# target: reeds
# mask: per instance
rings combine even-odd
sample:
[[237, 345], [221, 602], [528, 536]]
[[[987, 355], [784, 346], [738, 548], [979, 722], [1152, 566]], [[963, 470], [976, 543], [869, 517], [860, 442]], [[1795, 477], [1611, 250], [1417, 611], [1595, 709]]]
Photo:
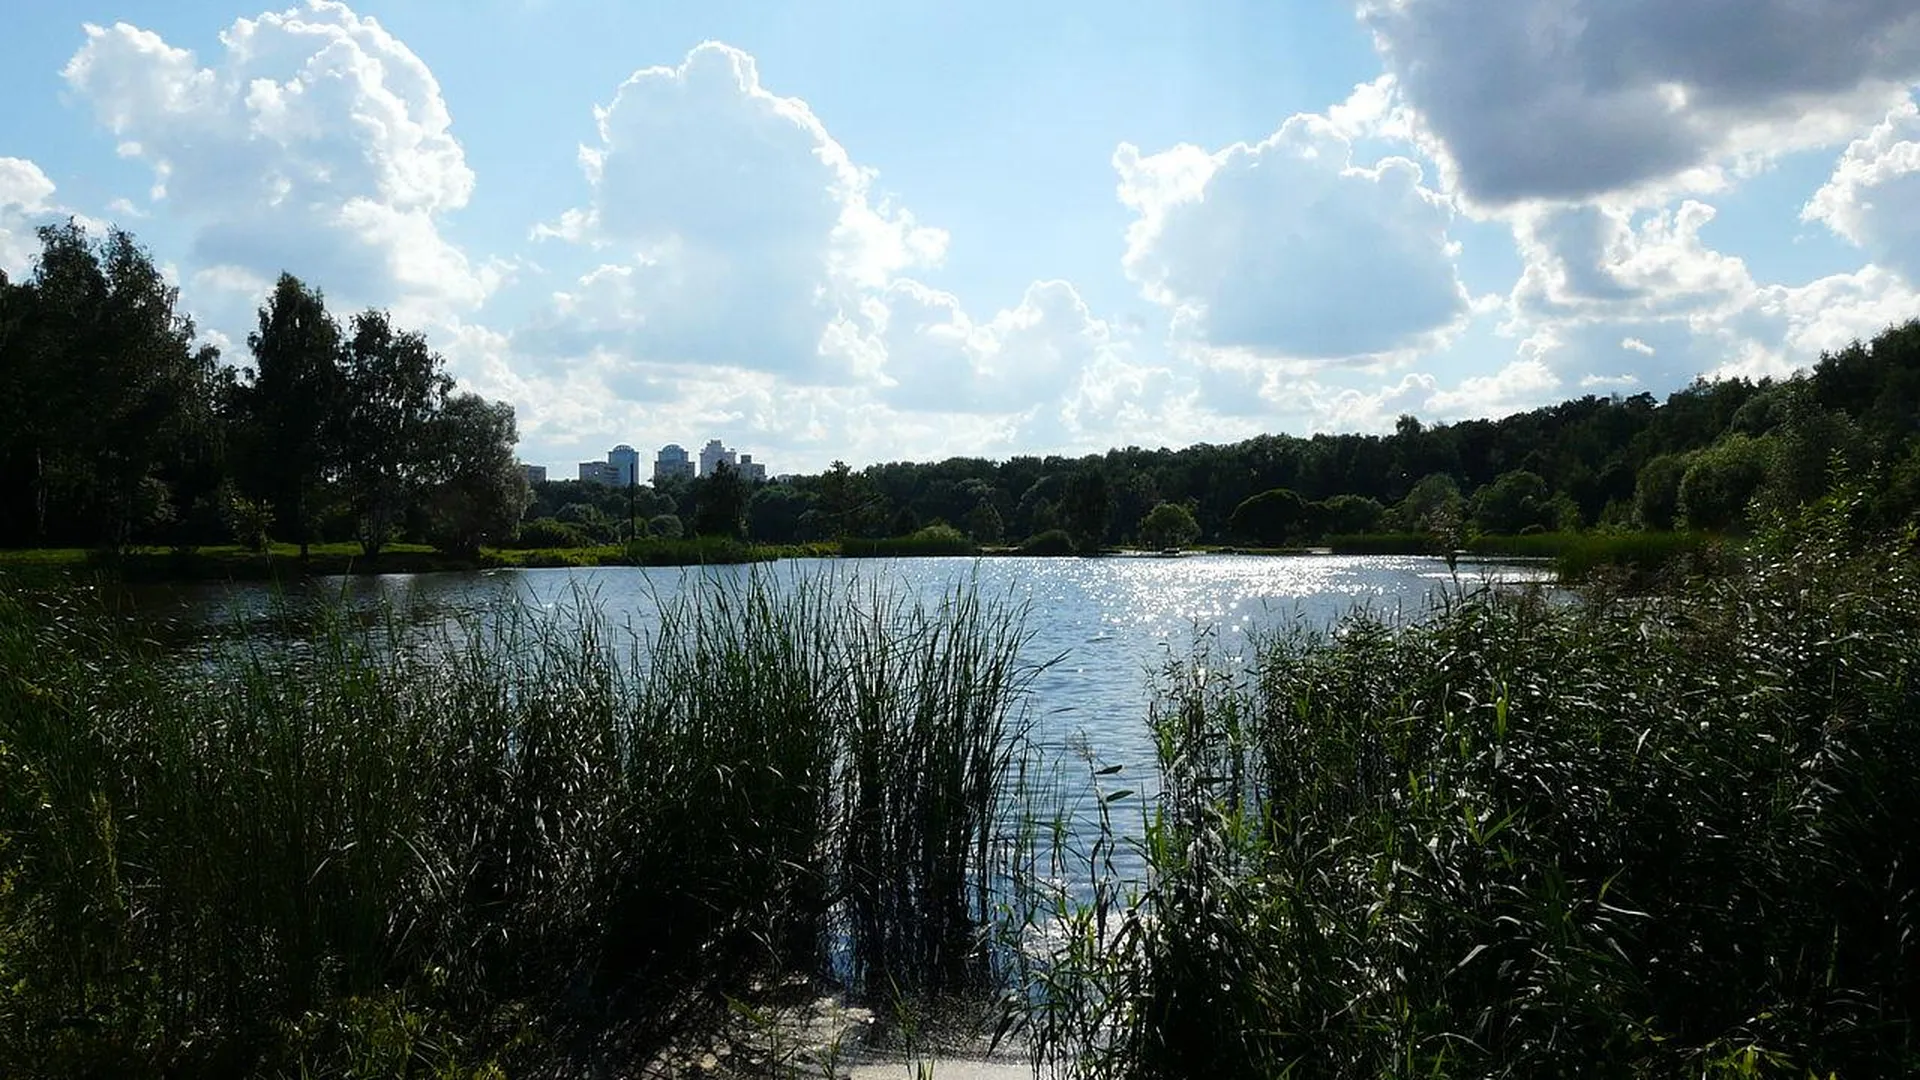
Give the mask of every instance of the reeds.
[[1693, 581], [1660, 598], [1564, 605], [1509, 591], [1454, 595], [1430, 620], [1400, 628], [1354, 619], [1334, 633], [1270, 640], [1251, 669], [1220, 669], [1204, 654], [1170, 672], [1155, 716], [1163, 790], [1139, 845], [1149, 873], [1133, 900], [1095, 920], [1089, 908], [1125, 895], [1124, 882], [1096, 879], [1093, 902], [1065, 906], [1058, 944], [1028, 971], [1037, 1059], [1109, 1077], [1895, 1076], [1920, 1070], [1920, 834], [1911, 825], [1920, 810], [1920, 577], [1910, 553], [1851, 554], [1808, 545], [1732, 577]]
[[0, 1075], [393, 1075], [393, 1064], [438, 1075], [483, 1075], [500, 1066], [568, 1072], [599, 1060], [642, 1061], [761, 983], [838, 968], [938, 991], [981, 977], [998, 821], [1022, 745], [1020, 611], [964, 588], [929, 606], [828, 576], [779, 583], [758, 570], [702, 580], [635, 626], [613, 626], [586, 596], [552, 614], [510, 605], [423, 639], [399, 627], [330, 618], [289, 647], [251, 631], [218, 645], [201, 664], [159, 654], [73, 606], [34, 614], [0, 601]]

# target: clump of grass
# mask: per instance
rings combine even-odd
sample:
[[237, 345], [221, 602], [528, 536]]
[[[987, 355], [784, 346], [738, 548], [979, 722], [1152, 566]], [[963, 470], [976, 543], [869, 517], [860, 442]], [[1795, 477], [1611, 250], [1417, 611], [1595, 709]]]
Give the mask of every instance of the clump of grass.
[[1703, 568], [1712, 561], [1713, 541], [1702, 533], [1641, 531], [1613, 533], [1558, 532], [1516, 536], [1480, 535], [1469, 540], [1465, 548], [1474, 554], [1551, 558], [1563, 581], [1577, 582], [1604, 571], [1622, 572], [1644, 583], [1664, 574]]
[[[1741, 575], [1695, 580], [1652, 600], [1599, 599], [1571, 607], [1508, 591], [1454, 595], [1429, 620], [1398, 628], [1356, 618], [1331, 636], [1302, 634], [1267, 642], [1252, 669], [1224, 669], [1203, 655], [1170, 671], [1155, 717], [1162, 788], [1139, 846], [1149, 871], [1139, 896], [1096, 919], [1085, 904], [1067, 908], [1063, 942], [1029, 972], [1037, 1055], [1097, 1076], [1857, 1076], [1910, 1075], [1919, 1067], [1920, 959], [1914, 900], [1920, 893], [1919, 808], [1920, 716], [1920, 574], [1910, 553], [1852, 554], [1808, 544], [1780, 557], [1757, 557]], [[1091, 903], [1112, 905], [1125, 889], [1110, 881]]]
[[838, 541], [841, 556], [855, 558], [955, 556], [970, 556], [979, 554], [979, 547], [963, 533], [948, 525], [932, 525], [906, 536], [885, 538], [867, 538], [847, 537]]
[[865, 974], [928, 961], [920, 985], [935, 993], [971, 971], [990, 914], [983, 899], [1020, 724], [1019, 612], [964, 590], [933, 606], [914, 605], [825, 576], [784, 583], [751, 571], [701, 579], [641, 628], [612, 625], [586, 595], [552, 614], [510, 605], [427, 638], [324, 614], [291, 645], [241, 631], [197, 662], [161, 654], [75, 602], [34, 613], [0, 597], [0, 1073], [11, 1075], [388, 1075], [406, 1068], [453, 1076], [645, 1060], [762, 984], [854, 963]]
[[1436, 535], [1428, 533], [1333, 534], [1324, 538], [1325, 545], [1336, 555], [1415, 555], [1442, 554], [1442, 542]]

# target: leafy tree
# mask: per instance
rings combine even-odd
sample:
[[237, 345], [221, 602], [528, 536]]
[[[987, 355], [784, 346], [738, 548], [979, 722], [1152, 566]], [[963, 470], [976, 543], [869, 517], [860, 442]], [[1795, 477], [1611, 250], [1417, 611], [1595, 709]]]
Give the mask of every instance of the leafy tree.
[[757, 488], [749, 499], [747, 509], [747, 534], [758, 541], [774, 543], [789, 543], [799, 538], [801, 527], [801, 518], [815, 505], [813, 497], [785, 484], [767, 484]]
[[1305, 526], [1307, 518], [1306, 504], [1295, 491], [1284, 488], [1274, 488], [1245, 499], [1235, 509], [1228, 523], [1228, 529], [1233, 535], [1264, 546], [1280, 546], [1297, 537]]
[[738, 538], [744, 535], [747, 505], [746, 487], [737, 470], [722, 460], [711, 474], [699, 480], [694, 493], [694, 509], [693, 532], [700, 536], [721, 536]]
[[[1366, 534], [1378, 531], [1386, 512], [1380, 501], [1365, 496], [1344, 494], [1330, 497], [1321, 503], [1318, 514], [1322, 530], [1327, 534], [1342, 535]], [[1412, 418], [1402, 416], [1402, 422]]]
[[1465, 502], [1453, 477], [1442, 473], [1435, 473], [1424, 477], [1416, 483], [1396, 509], [1400, 527], [1413, 531], [1452, 535], [1464, 518]]
[[1162, 502], [1153, 507], [1144, 517], [1139, 526], [1140, 537], [1147, 546], [1154, 548], [1168, 548], [1183, 547], [1192, 543], [1200, 536], [1200, 530], [1190, 511], [1182, 504]]
[[247, 398], [249, 422], [247, 458], [252, 464], [242, 484], [245, 493], [261, 495], [274, 509], [282, 537], [297, 542], [305, 560], [321, 512], [325, 486], [338, 462], [335, 415], [343, 388], [340, 327], [327, 311], [321, 294], [290, 274], [282, 274], [267, 302], [258, 312], [258, 329], [247, 339], [257, 365]]
[[1114, 506], [1107, 479], [1101, 470], [1083, 467], [1072, 474], [1067, 483], [1059, 508], [1065, 529], [1073, 539], [1078, 550], [1088, 553], [1097, 551], [1105, 539], [1111, 520]]
[[1691, 528], [1716, 531], [1730, 528], [1741, 521], [1751, 500], [1765, 478], [1769, 449], [1764, 443], [1744, 435], [1735, 435], [1695, 454], [1679, 486], [1678, 505], [1681, 516]]
[[648, 523], [649, 534], [654, 536], [671, 539], [678, 539], [682, 537], [684, 532], [684, 527], [680, 517], [672, 513], [664, 513], [654, 516]]
[[513, 453], [517, 432], [513, 407], [503, 402], [490, 402], [470, 392], [450, 396], [431, 421], [426, 439], [436, 480], [427, 491], [426, 506], [433, 542], [441, 549], [458, 555], [474, 556], [484, 543], [500, 543], [510, 538], [532, 497]]
[[1002, 540], [1004, 533], [1004, 524], [1000, 513], [990, 498], [982, 498], [968, 511], [965, 521], [968, 536], [977, 544], [997, 544]]
[[1674, 529], [1678, 518], [1680, 485], [1691, 463], [1691, 454], [1664, 454], [1651, 459], [1639, 473], [1634, 496], [1634, 516], [1642, 528], [1664, 530]]
[[1524, 470], [1515, 470], [1501, 475], [1495, 481], [1477, 491], [1472, 502], [1474, 519], [1480, 530], [1487, 533], [1510, 535], [1552, 529], [1557, 525], [1557, 508], [1545, 480], [1535, 473]]
[[418, 333], [395, 331], [386, 312], [370, 310], [355, 316], [346, 352], [341, 407], [336, 415], [338, 447], [342, 477], [362, 549], [369, 557], [377, 557], [427, 478], [426, 444], [435, 413], [453, 386], [441, 369], [441, 359]]

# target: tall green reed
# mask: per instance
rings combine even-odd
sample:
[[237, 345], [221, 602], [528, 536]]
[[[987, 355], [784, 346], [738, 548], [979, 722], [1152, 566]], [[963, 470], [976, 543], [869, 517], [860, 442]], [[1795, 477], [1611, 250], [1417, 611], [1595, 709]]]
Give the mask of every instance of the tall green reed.
[[373, 1048], [439, 1074], [649, 1056], [765, 980], [840, 967], [937, 991], [970, 976], [991, 912], [984, 898], [1021, 730], [1020, 612], [966, 588], [927, 606], [827, 576], [785, 581], [761, 572], [705, 577], [668, 599], [646, 625], [615, 625], [587, 594], [550, 613], [511, 603], [424, 639], [400, 625], [324, 615], [292, 645], [243, 632], [194, 663], [131, 640], [79, 603], [41, 614], [0, 599], [0, 930], [0, 1071], [8, 1075], [353, 1074]]
[[1757, 553], [1740, 575], [1690, 582], [1660, 597], [1556, 605], [1539, 594], [1455, 593], [1425, 622], [1396, 629], [1357, 618], [1332, 635], [1295, 634], [1267, 642], [1251, 669], [1225, 669], [1203, 655], [1170, 671], [1155, 716], [1163, 789], [1138, 844], [1149, 875], [1118, 918], [1095, 922], [1084, 904], [1066, 909], [1061, 944], [1034, 963], [1036, 1057], [1095, 1076], [1906, 1075], [1920, 1065], [1913, 1029], [1919, 997], [1920, 841], [1909, 826], [1920, 802], [1910, 778], [1920, 764], [1919, 571], [1910, 552], [1852, 553], [1810, 541], [1782, 554]]

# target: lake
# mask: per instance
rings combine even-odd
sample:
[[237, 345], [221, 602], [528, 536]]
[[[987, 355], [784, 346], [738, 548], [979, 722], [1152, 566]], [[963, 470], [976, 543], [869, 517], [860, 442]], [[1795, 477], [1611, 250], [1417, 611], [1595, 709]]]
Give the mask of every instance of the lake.
[[[755, 567], [546, 569], [318, 578], [282, 587], [259, 583], [146, 586], [130, 590], [134, 607], [171, 644], [189, 652], [214, 640], [220, 627], [238, 620], [272, 636], [296, 637], [303, 628], [297, 612], [328, 602], [368, 612], [391, 608], [411, 627], [445, 626], [513, 599], [552, 611], [588, 594], [616, 622], [644, 630], [660, 602], [710, 577], [764, 573], [777, 583], [828, 573], [934, 602], [956, 585], [975, 579], [983, 597], [1003, 597], [1025, 606], [1029, 661], [1050, 664], [1034, 681], [1029, 703], [1036, 741], [1084, 776], [1089, 770], [1071, 761], [1083, 757], [1094, 767], [1120, 766], [1116, 782], [1145, 792], [1153, 790], [1153, 752], [1146, 721], [1153, 677], [1173, 658], [1187, 659], [1202, 635], [1215, 665], [1239, 661], [1256, 634], [1295, 627], [1326, 629], [1359, 607], [1390, 619], [1419, 617], [1438, 592], [1456, 587], [1445, 561], [1435, 557], [1189, 555], [1177, 557], [791, 560]], [[1538, 563], [1461, 562], [1460, 584], [1543, 581], [1552, 575]]]

